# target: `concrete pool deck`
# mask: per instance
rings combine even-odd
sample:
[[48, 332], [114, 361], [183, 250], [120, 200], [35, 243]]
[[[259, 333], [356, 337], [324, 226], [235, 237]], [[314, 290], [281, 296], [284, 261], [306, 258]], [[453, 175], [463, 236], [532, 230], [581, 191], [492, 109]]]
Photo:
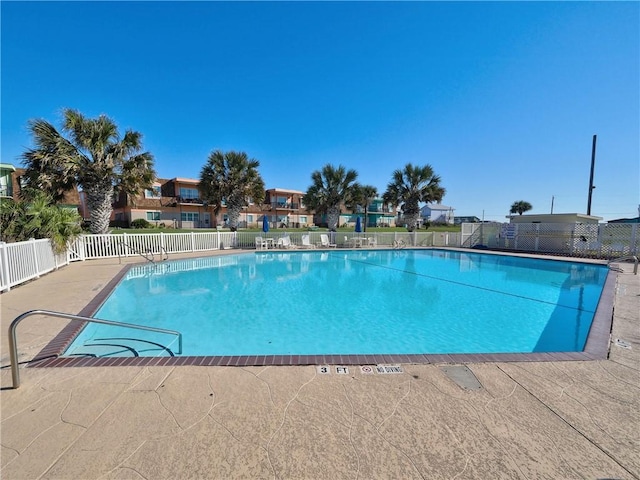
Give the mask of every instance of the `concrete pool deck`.
[[[218, 367], [203, 366], [20, 368], [21, 388], [12, 390], [6, 331], [11, 321], [26, 310], [45, 309], [76, 314], [122, 269], [117, 258], [75, 263], [1, 295], [1, 332], [0, 477], [4, 479], [78, 479], [277, 478], [288, 479], [355, 478], [550, 478], [640, 478], [640, 277], [632, 275], [628, 264], [617, 278], [611, 352], [608, 360], [553, 362], [474, 363], [465, 365], [481, 388], [460, 386], [449, 372], [451, 365], [402, 364], [403, 374], [368, 374], [351, 364], [348, 373], [321, 374], [315, 366]], [[66, 320], [37, 316], [26, 319], [17, 330], [20, 362], [29, 361], [65, 327]]]

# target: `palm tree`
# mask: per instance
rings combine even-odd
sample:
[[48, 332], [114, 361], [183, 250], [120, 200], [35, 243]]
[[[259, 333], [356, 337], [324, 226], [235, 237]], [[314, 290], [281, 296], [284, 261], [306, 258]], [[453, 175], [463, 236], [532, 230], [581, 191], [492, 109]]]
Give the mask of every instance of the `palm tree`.
[[135, 196], [145, 188], [150, 188], [155, 178], [152, 155], [148, 152], [142, 152], [141, 134], [128, 129], [121, 138], [115, 122], [104, 115], [91, 119], [72, 109], [65, 109], [62, 131], [69, 137], [62, 136], [48, 121], [40, 119], [28, 121], [35, 148], [27, 150], [22, 156], [26, 169], [25, 177], [28, 187], [42, 190], [57, 201], [69, 190], [77, 186], [82, 188], [86, 196], [87, 207], [90, 211], [90, 231], [95, 234], [106, 233], [108, 229], [114, 194], [121, 192]]
[[65, 251], [68, 242], [72, 240], [81, 233], [81, 217], [73, 210], [54, 205], [51, 198], [42, 192], [34, 192], [31, 201], [16, 202], [10, 199], [3, 199], [0, 205], [0, 237], [1, 241], [14, 242], [25, 241], [31, 238], [50, 238], [53, 249], [58, 253]]
[[521, 215], [525, 212], [530, 210], [534, 207], [528, 202], [524, 201], [520, 200], [522, 201], [517, 201], [512, 204], [510, 209], [510, 213], [512, 214], [517, 213]]
[[333, 165], [327, 164], [319, 171], [314, 171], [311, 176], [312, 184], [303, 197], [303, 203], [311, 210], [318, 214], [326, 214], [328, 227], [330, 231], [336, 231], [338, 225], [340, 214], [340, 206], [343, 204], [352, 204], [357, 192], [359, 185], [356, 183], [357, 173], [354, 169], [346, 170], [344, 166], [340, 165], [336, 168]]
[[368, 224], [368, 207], [371, 202], [377, 197], [378, 193], [376, 187], [371, 185], [365, 185], [359, 187], [357, 194], [357, 203], [364, 207], [364, 232], [366, 232], [366, 228]]
[[261, 204], [265, 194], [265, 185], [258, 171], [259, 161], [254, 159], [249, 159], [246, 153], [230, 151], [225, 153], [217, 149], [209, 155], [208, 160], [201, 170], [199, 190], [203, 200], [214, 206], [214, 211], [217, 216], [224, 204], [227, 208], [231, 231], [236, 231], [242, 207], [247, 205], [250, 198], [254, 203]]
[[422, 167], [413, 165], [409, 163], [405, 166], [403, 170], [395, 170], [392, 175], [392, 181], [387, 185], [387, 189], [383, 196], [385, 203], [389, 203], [396, 207], [400, 204], [410, 233], [415, 230], [420, 214], [419, 202], [440, 202], [445, 194], [445, 189], [440, 186], [440, 177], [436, 175], [430, 165], [426, 165]]

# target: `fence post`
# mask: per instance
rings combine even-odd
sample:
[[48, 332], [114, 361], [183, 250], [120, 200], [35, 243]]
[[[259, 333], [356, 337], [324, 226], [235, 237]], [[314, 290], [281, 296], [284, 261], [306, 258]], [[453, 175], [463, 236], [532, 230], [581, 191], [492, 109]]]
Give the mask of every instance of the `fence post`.
[[195, 237], [194, 232], [190, 232], [191, 236], [191, 252], [195, 252]]
[[160, 232], [160, 244], [161, 250], [160, 252], [161, 256], [163, 251], [166, 252], [165, 243], [164, 233], [162, 232]]
[[81, 261], [86, 261], [86, 237], [87, 236], [83, 235], [80, 238], [80, 243], [79, 247], [80, 251], [80, 255]]
[[4, 285], [3, 290], [9, 291], [10, 289], [9, 265], [8, 261], [7, 246], [6, 242], [0, 242], [0, 253], [2, 260], [0, 267], [0, 273], [2, 281], [2, 285]]
[[39, 278], [40, 276], [37, 253], [36, 246], [36, 242], [35, 238], [30, 238], [29, 241], [31, 243], [34, 260], [35, 270], [36, 275], [35, 278]]

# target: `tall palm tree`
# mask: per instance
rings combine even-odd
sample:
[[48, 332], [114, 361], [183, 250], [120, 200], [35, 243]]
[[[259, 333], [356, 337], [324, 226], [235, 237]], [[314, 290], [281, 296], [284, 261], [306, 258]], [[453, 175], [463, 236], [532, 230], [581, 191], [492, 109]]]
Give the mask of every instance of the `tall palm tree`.
[[357, 196], [357, 203], [363, 207], [364, 211], [364, 230], [366, 233], [366, 228], [368, 224], [368, 207], [373, 200], [377, 197], [378, 193], [376, 187], [371, 185], [363, 185], [358, 189]]
[[62, 130], [66, 137], [47, 121], [40, 119], [28, 121], [35, 148], [26, 151], [22, 156], [26, 169], [25, 177], [28, 187], [40, 189], [58, 200], [69, 190], [77, 186], [83, 189], [90, 214], [90, 232], [96, 234], [108, 232], [114, 193], [124, 192], [131, 195], [137, 195], [145, 188], [150, 188], [155, 178], [152, 155], [148, 152], [142, 152], [142, 134], [128, 129], [121, 138], [115, 122], [103, 114], [94, 119], [87, 118], [76, 110], [66, 109], [63, 113], [64, 118]]
[[515, 202], [511, 205], [510, 212], [511, 214], [517, 213], [521, 215], [525, 212], [530, 210], [534, 207], [528, 202], [520, 200]]
[[387, 189], [383, 195], [384, 203], [389, 203], [396, 207], [400, 205], [409, 231], [414, 231], [417, 225], [420, 213], [419, 202], [440, 202], [445, 194], [445, 189], [440, 186], [441, 179], [434, 172], [430, 165], [421, 166], [414, 166], [410, 163], [405, 166], [403, 170], [395, 170], [392, 175], [392, 181], [387, 185]]
[[236, 231], [242, 207], [248, 204], [250, 198], [254, 203], [261, 204], [265, 195], [265, 184], [258, 171], [259, 161], [254, 159], [249, 159], [246, 153], [230, 151], [225, 153], [217, 149], [209, 155], [208, 160], [201, 170], [199, 190], [203, 200], [214, 206], [214, 211], [217, 216], [224, 204], [227, 208], [231, 231]]
[[320, 171], [314, 171], [311, 176], [312, 184], [303, 197], [303, 203], [311, 210], [318, 214], [327, 214], [327, 220], [329, 231], [336, 231], [339, 221], [341, 204], [348, 204], [352, 203], [357, 193], [359, 186], [356, 182], [357, 176], [357, 172], [352, 169], [348, 170], [340, 164], [337, 168], [330, 164], [326, 164]]

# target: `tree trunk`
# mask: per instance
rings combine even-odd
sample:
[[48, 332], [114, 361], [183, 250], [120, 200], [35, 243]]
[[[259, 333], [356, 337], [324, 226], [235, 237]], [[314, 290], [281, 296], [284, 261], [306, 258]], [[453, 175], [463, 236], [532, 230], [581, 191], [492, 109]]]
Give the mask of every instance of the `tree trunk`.
[[87, 206], [90, 212], [90, 225], [89, 229], [92, 234], [103, 234], [108, 233], [110, 219], [112, 210], [113, 186], [110, 182], [99, 185], [93, 185], [89, 187], [85, 187], [84, 191], [86, 195]]
[[336, 231], [338, 225], [340, 214], [340, 210], [339, 206], [333, 206], [328, 208], [327, 213], [327, 221], [328, 227], [330, 231]]
[[413, 232], [416, 228], [420, 214], [419, 206], [417, 201], [410, 201], [405, 204], [404, 211], [404, 218], [407, 224], [407, 228], [409, 232]]
[[240, 214], [242, 210], [242, 200], [239, 200], [230, 198], [227, 202], [227, 212], [229, 219], [229, 225], [231, 231], [237, 231]]

